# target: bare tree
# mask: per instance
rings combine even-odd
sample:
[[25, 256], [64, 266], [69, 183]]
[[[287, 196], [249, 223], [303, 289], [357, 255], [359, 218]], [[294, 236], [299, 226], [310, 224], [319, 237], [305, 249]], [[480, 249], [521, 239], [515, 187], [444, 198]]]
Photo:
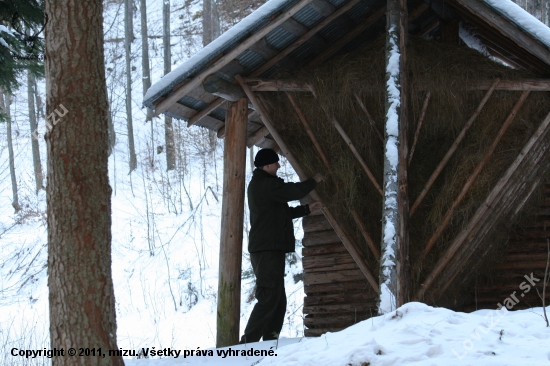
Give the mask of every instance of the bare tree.
[[[170, 0], [164, 0], [163, 5], [163, 36], [164, 58], [164, 73], [166, 74], [171, 71], [171, 55], [170, 32]], [[166, 152], [167, 170], [171, 170], [175, 169], [175, 149], [173, 125], [172, 118], [168, 116], [165, 116], [165, 136]]]
[[132, 100], [131, 93], [132, 95], [131, 76], [131, 43], [133, 39], [132, 19], [133, 15], [132, 6], [133, 8], [132, 0], [125, 0], [125, 10], [124, 14], [125, 24], [125, 47], [126, 69], [126, 110], [127, 120], [128, 138], [130, 161], [129, 168], [130, 166], [130, 173], [137, 167], [137, 160], [135, 151], [132, 116], [132, 106], [131, 104]]
[[13, 195], [12, 205], [17, 213], [21, 209], [18, 201], [18, 193], [17, 182], [15, 172], [14, 159], [14, 155], [12, 139], [11, 120], [10, 113], [10, 109], [11, 99], [9, 94], [5, 94], [5, 104], [4, 101], [4, 96], [3, 91], [4, 90], [0, 89], [0, 107], [6, 115], [8, 117], [6, 122], [7, 130], [7, 136], [9, 159], [9, 165], [12, 187], [12, 197]]
[[215, 39], [220, 36], [220, 22], [218, 10], [215, 0], [203, 0], [203, 17], [202, 21], [203, 31], [203, 46], [205, 46], [211, 42]]
[[[149, 63], [149, 53], [148, 34], [147, 17], [147, 13], [146, 0], [140, 0], [141, 29], [142, 60], [142, 73], [143, 91], [143, 95], [145, 95], [146, 91], [150, 88], [151, 84], [150, 68]], [[146, 121], [152, 121], [152, 112], [148, 107]]]
[[[36, 83], [34, 75], [29, 71], [27, 73], [27, 84], [28, 106], [29, 113], [30, 131], [37, 131], [37, 120], [35, 102], [35, 87]], [[36, 193], [43, 188], [43, 173], [42, 171], [38, 139], [31, 136], [31, 144], [32, 148], [33, 162], [35, 181]]]
[[45, 64], [47, 83], [46, 107], [48, 116], [54, 115], [54, 110], [62, 104], [66, 110], [65, 114], [51, 119], [52, 127], [46, 135], [48, 158], [47, 177], [48, 275], [51, 348], [65, 349], [65, 357], [52, 357], [52, 366], [71, 365], [125, 365], [121, 356], [102, 357], [97, 355], [70, 357], [67, 353], [70, 347], [87, 347], [96, 350], [100, 347], [102, 352], [117, 348], [115, 302], [111, 269], [111, 191], [108, 174], [108, 106], [104, 59], [103, 36], [103, 0], [45, 0], [45, 12], [48, 20], [45, 32], [46, 53]]

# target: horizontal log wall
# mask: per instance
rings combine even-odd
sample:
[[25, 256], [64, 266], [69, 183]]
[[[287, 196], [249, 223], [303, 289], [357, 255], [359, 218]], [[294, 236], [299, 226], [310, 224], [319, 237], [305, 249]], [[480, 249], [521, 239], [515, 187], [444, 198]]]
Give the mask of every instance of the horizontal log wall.
[[336, 332], [377, 314], [376, 306], [377, 296], [325, 217], [318, 211], [303, 219], [304, 238], [302, 242], [304, 246], [302, 250], [304, 274], [304, 286], [305, 294], [303, 310], [304, 314], [305, 336], [319, 336], [327, 332]]

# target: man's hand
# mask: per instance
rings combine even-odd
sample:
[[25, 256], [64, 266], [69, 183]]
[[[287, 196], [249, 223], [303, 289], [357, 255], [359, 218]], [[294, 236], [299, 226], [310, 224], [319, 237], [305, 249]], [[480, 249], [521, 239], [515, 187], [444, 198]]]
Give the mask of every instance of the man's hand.
[[319, 183], [325, 179], [325, 177], [319, 173], [316, 173], [312, 178], [318, 183]]

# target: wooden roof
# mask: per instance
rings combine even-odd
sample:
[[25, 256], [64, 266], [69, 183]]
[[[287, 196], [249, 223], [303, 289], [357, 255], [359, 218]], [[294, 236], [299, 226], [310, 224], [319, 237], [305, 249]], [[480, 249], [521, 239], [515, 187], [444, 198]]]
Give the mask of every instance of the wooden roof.
[[[304, 68], [315, 67], [330, 58], [353, 50], [371, 41], [385, 31], [385, 1], [374, 0], [271, 0], [217, 40], [152, 86], [145, 97], [144, 105], [155, 110], [157, 115], [162, 113], [217, 132], [220, 138], [224, 135], [225, 112], [227, 96], [220, 97], [206, 91], [203, 83], [207, 77], [214, 75], [226, 81], [236, 84], [235, 75], [240, 75], [245, 78], [270, 78], [279, 68], [291, 73]], [[543, 77], [550, 75], [550, 51], [543, 41], [518, 25], [516, 20], [511, 19], [484, 1], [476, 0], [440, 0], [430, 1], [414, 0], [408, 2], [409, 20], [409, 33], [429, 38], [458, 38], [459, 23], [473, 31], [487, 49], [491, 55], [517, 68], [528, 69]], [[257, 113], [251, 111], [248, 128], [248, 146], [275, 147], [261, 121]], [[277, 86], [271, 85], [262, 90], [282, 90]]]

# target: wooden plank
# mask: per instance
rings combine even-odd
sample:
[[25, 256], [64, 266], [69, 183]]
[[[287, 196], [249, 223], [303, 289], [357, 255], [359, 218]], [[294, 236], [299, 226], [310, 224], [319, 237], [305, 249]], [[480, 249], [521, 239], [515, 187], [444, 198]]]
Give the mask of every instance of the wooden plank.
[[550, 53], [547, 47], [543, 46], [541, 42], [535, 40], [529, 35], [517, 27], [514, 23], [510, 21], [502, 14], [494, 10], [488, 5], [485, 3], [474, 0], [453, 0], [449, 2], [458, 4], [466, 9], [471, 13], [483, 20], [488, 25], [495, 29], [503, 36], [509, 39], [529, 53], [535, 56], [548, 65], [550, 65]]
[[488, 212], [493, 212], [493, 218], [496, 214], [493, 209], [494, 203], [498, 198], [502, 198], [502, 190], [508, 183], [518, 166], [524, 163], [525, 158], [540, 138], [546, 134], [550, 121], [550, 112], [530, 139], [526, 144], [518, 156], [506, 172], [493, 189], [484, 202], [476, 212], [465, 228], [458, 234], [449, 247], [439, 260], [422, 285], [414, 299], [422, 299], [425, 293], [430, 287], [445, 267], [465, 243], [467, 239], [477, 232], [473, 230], [479, 223], [482, 217], [486, 216]]
[[358, 269], [358, 267], [351, 257], [352, 256], [348, 257], [353, 261], [351, 263], [343, 264], [332, 265], [325, 267], [315, 267], [307, 268], [307, 273], [324, 272], [338, 271], [347, 270], [351, 270]]
[[329, 304], [346, 304], [351, 303], [374, 302], [375, 299], [366, 295], [365, 293], [336, 293], [334, 294], [329, 294], [313, 296], [306, 296], [304, 299], [304, 306], [311, 306]]
[[353, 303], [341, 304], [335, 304], [313, 305], [304, 305], [303, 310], [304, 314], [319, 314], [339, 312], [347, 312], [351, 313], [360, 312], [368, 312], [369, 310], [373, 310], [373, 314], [376, 314], [376, 301], [373, 301], [367, 302]]
[[[497, 90], [518, 91], [550, 91], [550, 79], [521, 79], [519, 80], [501, 80], [495, 89]], [[486, 90], [491, 88], [493, 82], [489, 80], [483, 80], [478, 82], [472, 83], [468, 85], [468, 90]]]
[[217, 333], [216, 344], [218, 348], [238, 343], [239, 339], [241, 284], [242, 242], [243, 238], [244, 206], [246, 167], [246, 150], [247, 98], [242, 98], [228, 109], [227, 136], [224, 147], [224, 169], [222, 211], [220, 238], [220, 255], [218, 293], [217, 324]]
[[365, 279], [360, 270], [343, 270], [345, 271], [327, 272], [319, 272], [311, 273], [305, 272], [303, 277], [304, 283], [311, 284], [317, 284], [337, 282], [356, 281]]
[[458, 196], [455, 199], [443, 218], [440, 224], [433, 234], [427, 242], [424, 250], [417, 263], [420, 264], [428, 254], [437, 240], [441, 235], [446, 227], [455, 210], [466, 195], [470, 187], [471, 187], [494, 152], [498, 144], [513, 121], [519, 110], [531, 91], [524, 91], [501, 127], [494, 140], [484, 157], [477, 165], [473, 172], [467, 180]]
[[329, 230], [333, 229], [327, 219], [323, 216], [307, 216], [302, 219], [302, 224], [303, 230], [306, 235], [311, 232]]
[[371, 289], [370, 285], [363, 279], [358, 281], [350, 281], [330, 283], [316, 284], [308, 284], [304, 282], [304, 290], [305, 294], [310, 295], [315, 295], [345, 291], [346, 292], [359, 292], [368, 294], [370, 296], [377, 296]]
[[224, 55], [218, 60], [198, 74], [192, 78], [185, 84], [164, 100], [155, 108], [155, 115], [158, 115], [168, 109], [168, 107], [184, 96], [198, 85], [208, 76], [218, 71], [233, 60], [243, 52], [274, 29], [280, 25], [308, 4], [313, 0], [300, 0], [298, 3], [288, 10], [281, 14], [267, 25], [253, 34], [245, 40], [239, 43], [239, 45]]
[[353, 259], [347, 252], [340, 254], [334, 254], [311, 256], [303, 257], [302, 260], [303, 267], [305, 272], [310, 272], [309, 270], [315, 267], [328, 267], [337, 265], [341, 264], [345, 264], [354, 263]]
[[[236, 75], [237, 80], [260, 115], [264, 124], [268, 129], [282, 151], [284, 155], [291, 164], [301, 180], [305, 180], [307, 177], [296, 160], [290, 152], [284, 141], [278, 133], [271, 121], [264, 106], [246, 84], [240, 75]], [[378, 284], [361, 253], [357, 244], [345, 232], [336, 219], [323, 203], [321, 208], [325, 216], [329, 221], [340, 239], [361, 270], [365, 277], [377, 292], [379, 291]], [[320, 196], [314, 190], [309, 194], [313, 199], [322, 203]]]
[[339, 237], [336, 232], [332, 229], [329, 230], [312, 232], [305, 234], [301, 244], [305, 247], [326, 244], [333, 243], [341, 241]]
[[188, 127], [192, 126], [193, 125], [200, 120], [205, 117], [211, 112], [225, 102], [225, 99], [221, 98], [217, 98], [204, 109], [196, 113], [189, 118], [188, 123]]
[[307, 92], [311, 91], [311, 86], [307, 83], [302, 82], [297, 80], [279, 79], [265, 79], [253, 77], [249, 77], [247, 78], [243, 78], [244, 82], [248, 85], [251, 91], [256, 92], [273, 92], [277, 91], [294, 92]]
[[411, 208], [410, 215], [412, 217], [418, 207], [439, 175], [450, 159], [458, 147], [458, 146], [465, 136], [471, 126], [476, 119], [497, 86], [501, 80], [496, 79], [489, 90], [484, 96], [480, 103], [461, 131], [444, 157], [430, 177], [428, 181]]
[[[341, 242], [340, 240], [336, 243], [334, 243], [309, 247], [302, 247], [302, 254], [305, 258], [305, 256], [311, 256], [328, 254], [335, 253], [348, 253], [347, 250]], [[321, 215], [317, 217], [325, 217]]]

